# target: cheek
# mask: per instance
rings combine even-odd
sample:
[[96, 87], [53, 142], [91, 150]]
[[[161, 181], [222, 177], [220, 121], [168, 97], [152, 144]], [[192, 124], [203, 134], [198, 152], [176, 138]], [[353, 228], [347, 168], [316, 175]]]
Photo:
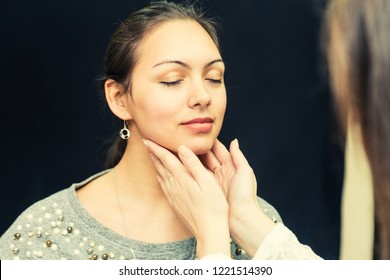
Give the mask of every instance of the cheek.
[[220, 116], [221, 117], [223, 118], [224, 115], [226, 110], [227, 103], [226, 92], [224, 92], [219, 95], [218, 96], [218, 97], [214, 99], [214, 103], [216, 108], [216, 110]]
[[177, 124], [180, 120], [178, 116], [184, 105], [176, 99], [166, 98], [161, 98], [161, 96], [156, 97], [136, 103], [135, 114], [133, 115], [134, 123], [139, 131], [142, 135], [155, 141], [158, 139], [164, 139], [167, 133], [170, 138], [176, 128]]
[[148, 94], [143, 97], [138, 99], [140, 100], [135, 101], [135, 110], [139, 116], [145, 119], [151, 120], [156, 119], [162, 121], [166, 118], [174, 116], [183, 106], [183, 102], [175, 96], [166, 95], [164, 96], [160, 94]]

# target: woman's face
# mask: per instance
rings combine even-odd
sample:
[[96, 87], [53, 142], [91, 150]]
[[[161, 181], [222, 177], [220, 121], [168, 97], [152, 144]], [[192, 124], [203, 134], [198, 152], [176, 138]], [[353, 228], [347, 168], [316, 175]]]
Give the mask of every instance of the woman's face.
[[131, 76], [131, 95], [128, 99], [129, 108], [132, 119], [129, 125], [132, 132], [132, 137], [140, 137], [151, 140], [173, 151], [183, 144], [188, 146], [197, 154], [202, 154], [210, 150], [221, 129], [226, 106], [226, 92], [224, 82], [224, 64], [217, 48], [210, 36], [197, 22], [189, 20], [172, 20], [157, 26], [143, 39], [137, 49], [138, 59]]

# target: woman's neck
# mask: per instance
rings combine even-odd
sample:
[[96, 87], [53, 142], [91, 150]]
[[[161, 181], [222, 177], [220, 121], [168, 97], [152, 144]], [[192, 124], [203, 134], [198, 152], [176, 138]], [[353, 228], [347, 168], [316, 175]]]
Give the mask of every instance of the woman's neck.
[[117, 188], [118, 188], [124, 197], [129, 195], [134, 196], [141, 200], [166, 200], [163, 192], [157, 180], [157, 172], [151, 159], [149, 150], [148, 150], [140, 139], [135, 138], [135, 139], [129, 139], [125, 152], [121, 160], [113, 170], [113, 174]]
[[[77, 190], [77, 195], [82, 206], [98, 221], [107, 227], [116, 232], [130, 238], [147, 242], [155, 243], [168, 242], [185, 239], [193, 235], [172, 208], [159, 185], [157, 178], [157, 172], [151, 159], [149, 150], [144, 145], [142, 140], [132, 139], [128, 144], [127, 148], [120, 162], [111, 171], [92, 181], [85, 186]], [[158, 236], [155, 232], [159, 232]]]
[[[149, 242], [160, 242], [173, 241], [187, 238], [193, 235], [192, 234], [177, 215], [170, 205], [157, 180], [157, 172], [150, 156], [150, 152], [143, 143], [143, 140], [132, 139], [128, 144], [125, 152], [121, 160], [108, 175], [112, 177], [114, 190], [117, 197], [117, 202], [125, 221], [126, 235], [134, 238]], [[140, 233], [132, 227], [135, 224], [143, 229]], [[155, 233], [157, 229], [161, 229], [160, 235], [156, 238]]]

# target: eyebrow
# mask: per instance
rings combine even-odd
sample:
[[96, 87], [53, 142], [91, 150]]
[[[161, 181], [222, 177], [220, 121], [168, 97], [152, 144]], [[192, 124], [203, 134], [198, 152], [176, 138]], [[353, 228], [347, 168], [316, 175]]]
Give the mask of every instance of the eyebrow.
[[[153, 66], [153, 68], [154, 68], [161, 65], [168, 64], [177, 64], [185, 68], [191, 69], [189, 68], [191, 67], [187, 64], [181, 61], [177, 60], [167, 60], [160, 62]], [[224, 63], [222, 59], [216, 59], [211, 61], [205, 65], [205, 68], [209, 67], [214, 64], [220, 62], [220, 63]]]

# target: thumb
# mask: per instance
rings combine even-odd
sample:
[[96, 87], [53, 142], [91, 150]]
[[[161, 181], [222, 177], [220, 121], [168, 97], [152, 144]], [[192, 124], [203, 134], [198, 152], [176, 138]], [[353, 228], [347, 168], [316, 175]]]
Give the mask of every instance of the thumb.
[[238, 140], [236, 139], [232, 141], [229, 148], [232, 158], [236, 170], [238, 170], [245, 167], [250, 167], [248, 162], [241, 150], [240, 151]]

